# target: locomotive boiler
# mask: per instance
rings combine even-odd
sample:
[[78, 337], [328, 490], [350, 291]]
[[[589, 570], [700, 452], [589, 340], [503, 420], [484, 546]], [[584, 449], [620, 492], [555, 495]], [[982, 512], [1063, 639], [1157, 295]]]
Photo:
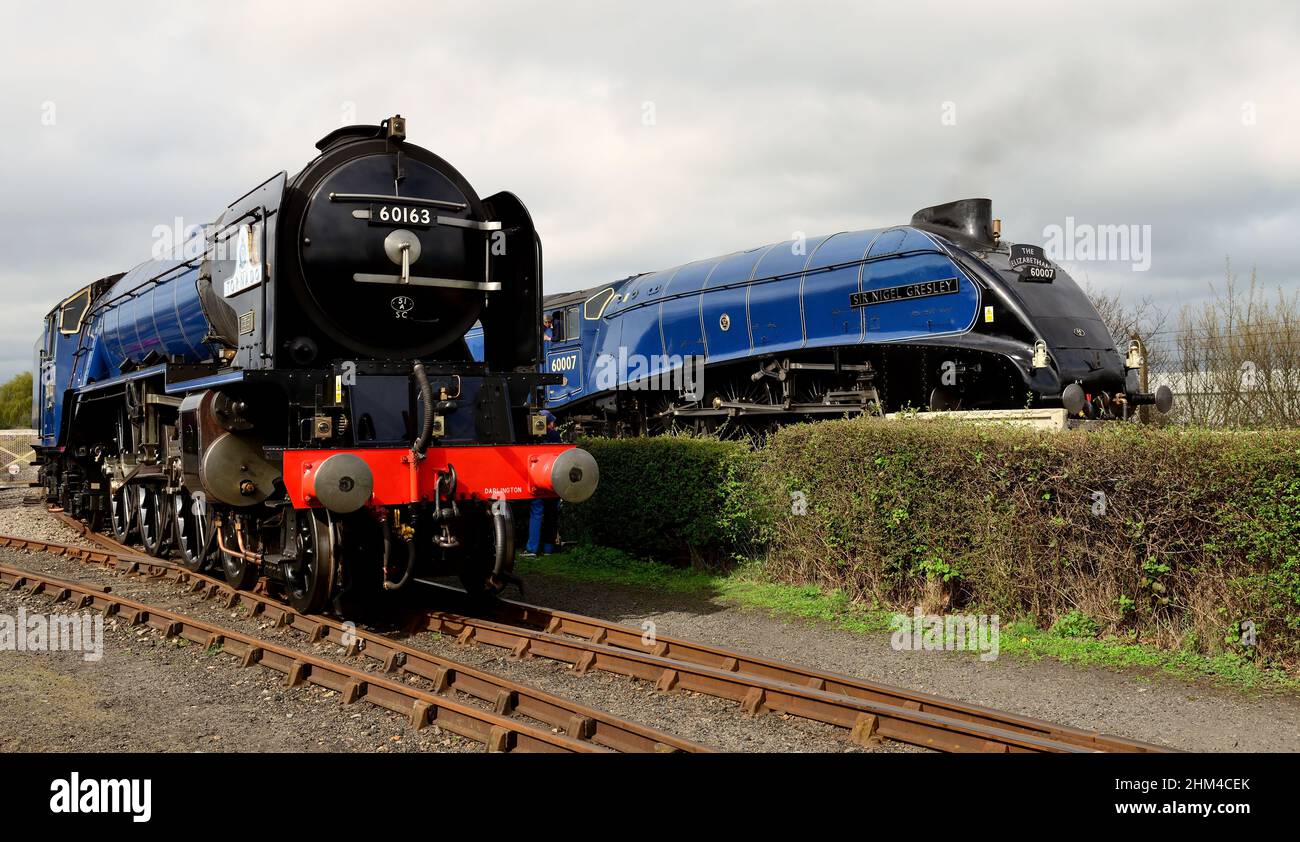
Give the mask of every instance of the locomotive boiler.
[[[1167, 413], [1173, 400], [1167, 386], [1148, 393], [1140, 378], [1144, 352], [1137, 341], [1120, 350], [1099, 314], [1076, 283], [1037, 246], [1004, 242], [989, 199], [967, 199], [919, 210], [907, 225], [800, 238], [637, 275], [584, 290], [547, 296], [543, 311], [553, 319], [553, 340], [546, 345], [543, 371], [564, 378], [546, 388], [551, 411], [580, 428], [603, 433], [653, 433], [675, 428], [761, 432], [789, 422], [914, 409], [922, 411], [1061, 409], [1074, 421], [1130, 418], [1145, 404]], [[477, 350], [484, 336], [472, 330], [470, 344]]]
[[[300, 610], [340, 609], [423, 576], [458, 575], [473, 595], [496, 593], [514, 578], [511, 502], [551, 497], [580, 502], [594, 491], [599, 471], [590, 455], [570, 445], [546, 443], [541, 390], [561, 377], [539, 372], [542, 265], [539, 239], [524, 204], [507, 191], [483, 199], [451, 164], [406, 139], [406, 122], [398, 115], [379, 124], [339, 128], [317, 143], [318, 155], [293, 177], [283, 171], [235, 199], [215, 220], [165, 254], [77, 290], [49, 314], [38, 350], [34, 408], [37, 459], [49, 500], [160, 557], [175, 554], [192, 570], [218, 565], [233, 584], [246, 589], [263, 576]], [[477, 323], [481, 356], [472, 358], [464, 334]]]

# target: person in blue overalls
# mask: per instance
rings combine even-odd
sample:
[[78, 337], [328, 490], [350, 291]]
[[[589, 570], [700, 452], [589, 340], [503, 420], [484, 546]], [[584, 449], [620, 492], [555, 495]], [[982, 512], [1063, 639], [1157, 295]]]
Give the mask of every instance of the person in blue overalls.
[[[559, 500], [555, 498], [531, 500], [528, 540], [522, 556], [532, 557], [542, 554], [550, 554], [556, 551], [555, 545], [558, 531], [558, 518]], [[546, 420], [546, 432], [544, 440], [549, 443], [559, 443], [561, 440], [555, 417], [549, 410], [542, 410], [541, 414]]]

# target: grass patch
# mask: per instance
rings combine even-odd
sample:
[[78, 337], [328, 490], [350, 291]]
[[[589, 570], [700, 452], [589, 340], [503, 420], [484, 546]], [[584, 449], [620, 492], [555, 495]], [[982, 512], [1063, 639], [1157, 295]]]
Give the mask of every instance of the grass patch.
[[1036, 660], [1046, 657], [1065, 663], [1121, 669], [1146, 669], [1184, 680], [1208, 679], [1215, 683], [1243, 690], [1300, 691], [1300, 680], [1284, 672], [1263, 666], [1238, 653], [1226, 653], [1210, 656], [1183, 650], [1168, 650], [1116, 636], [1096, 638], [1068, 636], [1058, 630], [1046, 631], [1039, 629], [1028, 620], [1018, 620], [1002, 628], [1000, 653]]
[[[615, 549], [581, 545], [559, 555], [517, 559], [516, 572], [522, 575], [546, 575], [586, 582], [616, 585], [661, 593], [681, 594], [749, 609], [762, 609], [780, 618], [824, 621], [840, 629], [863, 634], [888, 633], [890, 611], [855, 603], [845, 592], [812, 585], [796, 586], [770, 581], [758, 563], [744, 564], [724, 573], [678, 568], [637, 558]], [[1167, 650], [1118, 636], [1096, 637], [1096, 625], [1083, 616], [1072, 617], [1052, 630], [1039, 629], [1030, 620], [1018, 620], [1001, 626], [1000, 654], [1034, 660], [1049, 658], [1065, 663], [1125, 670], [1152, 671], [1183, 680], [1207, 679], [1220, 685], [1248, 691], [1299, 691], [1300, 679], [1258, 664], [1238, 652], [1209, 656], [1186, 650]]]
[[620, 550], [604, 547], [584, 545], [569, 549], [562, 553], [533, 558], [523, 557], [516, 559], [515, 572], [520, 575], [540, 574], [560, 576], [579, 581], [598, 582], [679, 593], [707, 594], [718, 577], [714, 574], [691, 569], [677, 568], [636, 558]]
[[780, 617], [826, 621], [846, 630], [864, 632], [886, 631], [889, 612], [867, 608], [852, 601], [845, 592], [818, 587], [781, 584], [766, 579], [759, 564], [744, 564], [724, 573], [678, 568], [637, 558], [615, 549], [591, 546], [578, 546], [558, 555], [517, 559], [515, 572], [525, 576], [535, 574], [559, 576], [573, 580], [617, 585], [661, 592], [686, 594], [709, 600], [719, 599], [745, 608], [764, 609]]

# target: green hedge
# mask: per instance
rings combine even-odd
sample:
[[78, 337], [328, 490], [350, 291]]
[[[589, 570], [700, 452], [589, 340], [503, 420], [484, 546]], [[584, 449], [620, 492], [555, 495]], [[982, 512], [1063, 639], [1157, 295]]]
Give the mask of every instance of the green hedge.
[[[1262, 653], [1293, 661], [1300, 655], [1300, 432], [1230, 433], [1118, 425], [1102, 430], [1050, 434], [1018, 428], [937, 422], [858, 419], [786, 427], [758, 448], [708, 439], [674, 438], [586, 441], [602, 468], [601, 488], [591, 502], [566, 511], [566, 533], [651, 558], [717, 561], [738, 554], [762, 557], [769, 574], [781, 581], [830, 585], [881, 608], [936, 611], [977, 608], [1005, 618], [1030, 616], [1046, 627], [1072, 612], [1084, 613], [1106, 631], [1135, 633], [1143, 641], [1213, 652]], [[1253, 623], [1258, 647], [1243, 646], [1241, 622]]]
[[593, 454], [600, 466], [600, 484], [595, 496], [581, 505], [565, 506], [563, 521], [564, 538], [618, 548], [640, 556], [680, 563], [717, 563], [743, 540], [741, 527], [728, 514], [736, 477], [749, 448], [740, 443], [707, 438], [668, 436], [655, 438], [583, 439], [578, 443]]

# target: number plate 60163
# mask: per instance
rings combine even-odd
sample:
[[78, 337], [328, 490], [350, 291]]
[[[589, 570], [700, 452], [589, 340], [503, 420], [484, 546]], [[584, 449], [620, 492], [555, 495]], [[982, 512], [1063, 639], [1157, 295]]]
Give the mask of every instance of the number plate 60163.
[[389, 205], [371, 204], [370, 209], [370, 224], [375, 225], [410, 226], [429, 227], [436, 223], [431, 208], [396, 205]]

